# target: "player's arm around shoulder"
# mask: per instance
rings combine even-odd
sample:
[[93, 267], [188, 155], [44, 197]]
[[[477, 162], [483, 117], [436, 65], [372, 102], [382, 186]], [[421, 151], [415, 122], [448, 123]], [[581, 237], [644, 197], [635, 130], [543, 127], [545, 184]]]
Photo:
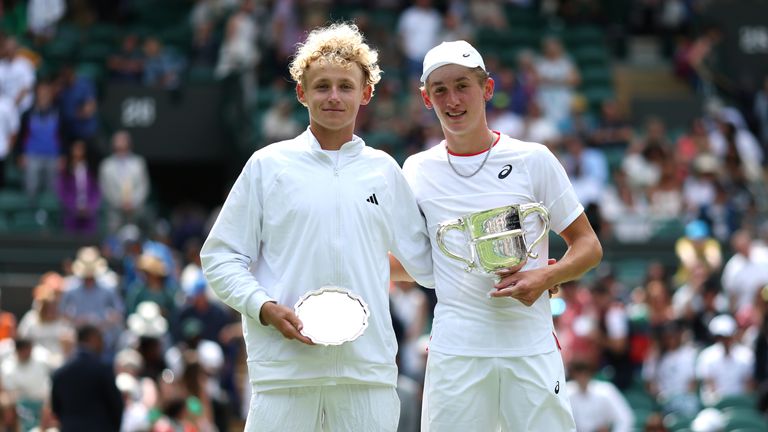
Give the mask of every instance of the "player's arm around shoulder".
[[501, 280], [494, 286], [496, 290], [489, 294], [493, 297], [502, 297], [507, 296], [515, 298], [528, 306], [532, 305], [543, 293], [552, 287], [566, 281], [577, 279], [600, 263], [603, 254], [601, 244], [583, 211], [567, 228], [560, 233], [568, 247], [563, 257], [551, 265], [527, 271], [512, 273], [500, 273]]

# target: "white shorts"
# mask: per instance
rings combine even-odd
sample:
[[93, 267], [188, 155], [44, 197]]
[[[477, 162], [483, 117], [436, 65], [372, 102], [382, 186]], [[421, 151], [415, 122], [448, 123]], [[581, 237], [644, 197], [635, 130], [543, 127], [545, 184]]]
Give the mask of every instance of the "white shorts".
[[400, 402], [394, 387], [351, 384], [301, 387], [255, 392], [252, 397], [245, 427], [245, 432], [283, 432], [287, 431], [308, 432], [330, 431], [337, 432], [393, 432], [397, 429], [400, 411]]
[[470, 357], [447, 355], [431, 351], [428, 357], [422, 415], [422, 432], [511, 431], [545, 432], [554, 431], [576, 431], [569, 400], [566, 393], [564, 369], [560, 352], [556, 351], [545, 354], [522, 357]]

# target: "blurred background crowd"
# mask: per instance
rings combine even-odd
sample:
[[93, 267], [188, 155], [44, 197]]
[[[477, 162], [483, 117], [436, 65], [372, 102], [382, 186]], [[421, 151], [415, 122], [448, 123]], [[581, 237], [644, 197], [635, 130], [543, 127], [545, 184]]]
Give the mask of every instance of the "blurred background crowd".
[[[286, 67], [297, 43], [315, 26], [342, 19], [355, 22], [379, 52], [384, 75], [371, 104], [361, 109], [357, 132], [371, 146], [385, 150], [402, 163], [407, 156], [440, 142], [443, 136], [434, 115], [423, 107], [417, 87], [425, 51], [444, 40], [468, 39], [481, 51], [497, 88], [488, 109], [490, 127], [519, 139], [544, 143], [559, 157], [605, 247], [605, 263], [581, 280], [564, 284], [552, 301], [553, 317], [569, 377], [568, 391], [580, 431], [768, 431], [768, 199], [765, 152], [768, 148], [768, 25], [768, 2], [757, 0], [95, 0], [1, 0], [0, 5], [0, 387], [0, 431], [54, 428], [57, 397], [74, 398], [76, 389], [52, 389], [51, 376], [79, 347], [100, 347], [102, 359], [110, 364], [124, 403], [121, 431], [239, 431], [249, 395], [239, 317], [213, 297], [200, 270], [199, 250], [223, 198], [245, 159], [261, 146], [297, 135], [307, 126], [307, 111], [296, 101]], [[418, 431], [424, 363], [435, 293], [412, 284], [398, 283], [391, 287], [392, 315], [400, 342], [401, 431]], [[562, 242], [552, 236], [552, 257], [564, 251]], [[98, 338], [81, 327], [94, 324]], [[84, 402], [97, 394], [77, 395]]]

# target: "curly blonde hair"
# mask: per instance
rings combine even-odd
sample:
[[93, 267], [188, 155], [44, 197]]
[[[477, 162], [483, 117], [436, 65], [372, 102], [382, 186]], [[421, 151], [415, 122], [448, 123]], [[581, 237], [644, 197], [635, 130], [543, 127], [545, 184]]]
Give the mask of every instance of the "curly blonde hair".
[[293, 80], [304, 85], [304, 79], [306, 71], [312, 63], [319, 60], [327, 64], [349, 68], [356, 62], [361, 68], [364, 76], [365, 85], [370, 85], [373, 89], [380, 80], [382, 71], [378, 65], [378, 52], [366, 44], [363, 36], [356, 25], [348, 23], [334, 23], [324, 27], [317, 28], [310, 32], [305, 42], [298, 45], [297, 51], [289, 67], [289, 71]]

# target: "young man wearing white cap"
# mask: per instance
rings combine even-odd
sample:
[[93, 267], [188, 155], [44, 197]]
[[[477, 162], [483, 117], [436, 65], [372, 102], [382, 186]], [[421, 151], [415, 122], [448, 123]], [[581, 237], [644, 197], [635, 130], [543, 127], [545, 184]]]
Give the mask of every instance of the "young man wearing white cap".
[[[441, 144], [409, 158], [404, 165], [404, 171], [425, 217], [432, 244], [438, 302], [433, 325], [425, 387], [423, 431], [515, 431], [576, 430], [565, 390], [565, 375], [553, 328], [548, 296], [542, 295], [554, 285], [577, 278], [600, 262], [602, 250], [564, 171], [554, 155], [543, 145], [520, 141], [487, 128], [485, 105], [493, 96], [494, 81], [490, 78], [480, 54], [467, 41], [444, 42], [430, 51], [424, 58], [421, 94], [426, 107], [435, 111], [445, 136]], [[520, 272], [501, 272], [498, 284], [487, 275], [466, 272], [462, 263], [440, 253], [435, 237], [439, 224], [471, 213], [508, 205], [540, 202], [549, 210], [552, 229], [563, 237], [569, 248], [556, 264], [547, 266], [548, 246], [546, 241], [535, 247], [538, 259], [529, 259]], [[526, 218], [522, 226], [533, 240], [532, 234], [541, 231], [542, 225], [538, 218]], [[467, 248], [464, 238], [445, 236], [450, 249]]]

